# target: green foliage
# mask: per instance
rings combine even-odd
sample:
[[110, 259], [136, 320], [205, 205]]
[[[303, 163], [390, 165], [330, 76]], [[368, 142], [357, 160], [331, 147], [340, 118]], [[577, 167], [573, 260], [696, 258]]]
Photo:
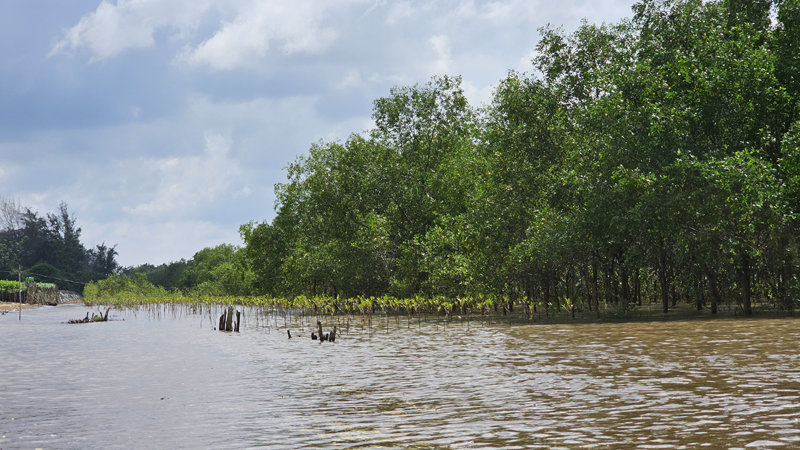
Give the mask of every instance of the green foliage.
[[21, 282], [10, 280], [0, 280], [0, 292], [10, 293], [14, 293], [20, 290], [25, 291], [31, 286], [36, 286], [40, 288], [51, 289], [55, 289], [57, 286], [53, 283], [40, 282], [36, 282], [32, 277], [27, 277], [25, 281]]
[[778, 16], [778, 26], [773, 35], [773, 47], [776, 60], [775, 65], [776, 75], [792, 98], [795, 106], [793, 120], [797, 120], [800, 106], [800, 0], [784, 0], [779, 3]]
[[11, 293], [18, 292], [18, 291], [27, 289], [25, 282], [21, 283], [17, 281], [4, 280], [0, 280], [0, 292]]
[[127, 275], [132, 275], [136, 273], [142, 273], [146, 275], [148, 281], [157, 286], [160, 286], [168, 290], [176, 290], [187, 287], [182, 284], [185, 280], [184, 274], [188, 263], [184, 259], [174, 262], [162, 264], [158, 266], [154, 266], [150, 264], [146, 264], [134, 267], [124, 269], [120, 272]]
[[60, 203], [57, 213], [48, 213], [43, 217], [29, 209], [22, 210], [20, 206], [0, 198], [0, 204], [5, 223], [0, 223], [0, 273], [9, 274], [15, 273], [21, 265], [24, 273], [37, 279], [44, 279], [58, 284], [61, 289], [80, 291], [85, 282], [103, 278], [113, 273], [119, 268], [116, 259], [117, 252], [114, 246], [109, 247], [104, 244], [97, 245], [94, 249], [87, 249], [80, 241], [81, 229], [65, 203]]
[[128, 276], [119, 274], [113, 274], [105, 279], [95, 282], [89, 283], [84, 287], [83, 294], [84, 301], [89, 304], [96, 303], [111, 303], [129, 301], [138, 301], [141, 299], [163, 299], [168, 297], [167, 291], [148, 282], [144, 274], [139, 273], [132, 276]]
[[[271, 223], [249, 223], [240, 228], [245, 247], [205, 249], [186, 266], [185, 279], [203, 293], [261, 292], [324, 308], [433, 308], [448, 315], [459, 308], [512, 310], [520, 302], [532, 312], [587, 311], [623, 315], [654, 302], [667, 313], [681, 301], [708, 303], [714, 312], [720, 303], [737, 303], [748, 315], [756, 307], [796, 308], [800, 265], [797, 216], [800, 206], [800, 136], [798, 121], [800, 4], [797, 0], [769, 1], [642, 0], [633, 5], [633, 18], [609, 25], [584, 24], [571, 34], [544, 28], [535, 59], [536, 75], [511, 72], [498, 85], [491, 103], [478, 111], [468, 105], [458, 78], [436, 77], [423, 86], [398, 87], [374, 102], [375, 129], [341, 142], [319, 142], [288, 167], [288, 182], [277, 186], [277, 215]], [[771, 24], [771, 6], [777, 6], [777, 23]]]

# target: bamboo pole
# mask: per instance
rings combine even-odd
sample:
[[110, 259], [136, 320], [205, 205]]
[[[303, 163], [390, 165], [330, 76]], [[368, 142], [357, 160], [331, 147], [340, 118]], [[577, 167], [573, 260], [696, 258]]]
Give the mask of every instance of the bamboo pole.
[[19, 291], [18, 294], [19, 312], [19, 316], [18, 320], [21, 321], [22, 301], [22, 295], [21, 274], [21, 265], [18, 265], [18, 287]]

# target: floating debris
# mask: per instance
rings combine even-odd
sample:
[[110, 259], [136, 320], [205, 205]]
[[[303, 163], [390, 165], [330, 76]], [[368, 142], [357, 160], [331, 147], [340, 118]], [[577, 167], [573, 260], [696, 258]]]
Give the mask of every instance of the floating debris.
[[87, 312], [85, 317], [81, 319], [73, 319], [66, 322], [69, 324], [94, 323], [92, 322], [107, 322], [110, 309], [111, 309], [109, 306], [104, 313], [98, 314], [91, 312], [91, 317], [89, 316], [90, 312]]

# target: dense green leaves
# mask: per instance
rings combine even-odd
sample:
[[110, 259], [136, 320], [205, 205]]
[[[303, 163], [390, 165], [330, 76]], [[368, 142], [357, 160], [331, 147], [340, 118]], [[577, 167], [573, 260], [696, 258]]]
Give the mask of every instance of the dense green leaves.
[[571, 35], [557, 29], [543, 29], [533, 74], [510, 73], [498, 85], [491, 103], [478, 111], [467, 104], [458, 78], [436, 77], [426, 85], [396, 88], [374, 103], [375, 129], [342, 142], [319, 142], [289, 167], [287, 182], [278, 186], [277, 217], [270, 223], [243, 225], [242, 260], [258, 292], [298, 295], [429, 297], [456, 304], [459, 298], [492, 299], [491, 304], [523, 302], [529, 309], [607, 309], [624, 312], [651, 300], [668, 312], [681, 300], [716, 311], [720, 304], [733, 305], [747, 315], [756, 306], [792, 309], [797, 305], [797, 218], [800, 201], [800, 130], [797, 124], [800, 5], [796, 0], [770, 1], [641, 0], [634, 5], [632, 19], [609, 25], [584, 24]]
[[115, 272], [119, 267], [116, 261], [117, 252], [115, 246], [110, 247], [103, 243], [87, 250], [80, 241], [81, 229], [65, 203], [60, 203], [58, 213], [49, 213], [43, 217], [29, 209], [25, 209], [11, 201], [0, 198], [0, 276], [13, 278], [21, 266], [23, 270], [22, 277], [31, 276], [38, 280], [55, 283], [62, 289], [81, 291], [85, 282], [104, 278]]

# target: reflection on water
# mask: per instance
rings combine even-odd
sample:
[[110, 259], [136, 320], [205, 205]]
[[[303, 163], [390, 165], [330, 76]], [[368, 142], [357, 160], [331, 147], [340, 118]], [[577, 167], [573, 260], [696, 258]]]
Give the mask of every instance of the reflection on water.
[[[451, 447], [639, 447], [643, 448], [702, 447], [800, 447], [800, 323], [798, 319], [730, 320], [564, 325], [481, 325], [481, 321], [441, 323], [392, 318], [368, 324], [342, 318], [336, 344], [311, 341], [309, 323], [247, 312], [242, 334], [213, 332], [214, 317], [180, 310], [153, 312], [112, 311], [109, 323], [66, 325], [63, 321], [85, 316], [85, 306], [63, 306], [24, 311], [21, 323], [14, 314], [0, 317], [0, 448], [167, 447], [329, 447], [415, 445]], [[293, 339], [286, 338], [284, 319], [293, 329]]]

